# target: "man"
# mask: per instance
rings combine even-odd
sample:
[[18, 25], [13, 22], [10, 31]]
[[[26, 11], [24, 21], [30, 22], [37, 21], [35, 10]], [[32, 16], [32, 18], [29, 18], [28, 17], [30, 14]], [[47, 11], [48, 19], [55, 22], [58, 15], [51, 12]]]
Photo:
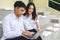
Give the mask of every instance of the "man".
[[3, 35], [1, 39], [2, 40], [21, 40], [21, 36], [23, 35], [30, 36], [31, 34], [27, 31], [25, 31], [23, 23], [23, 20], [22, 15], [24, 14], [26, 7], [26, 5], [21, 1], [16, 1], [14, 5], [14, 13], [9, 14], [4, 17], [2, 27], [3, 25]]

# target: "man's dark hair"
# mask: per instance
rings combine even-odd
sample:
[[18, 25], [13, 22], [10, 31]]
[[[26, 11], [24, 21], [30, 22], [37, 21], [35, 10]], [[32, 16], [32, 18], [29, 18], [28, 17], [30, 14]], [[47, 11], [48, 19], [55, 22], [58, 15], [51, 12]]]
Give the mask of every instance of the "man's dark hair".
[[21, 1], [16, 1], [14, 5], [14, 9], [16, 7], [22, 7], [26, 9], [26, 5]]

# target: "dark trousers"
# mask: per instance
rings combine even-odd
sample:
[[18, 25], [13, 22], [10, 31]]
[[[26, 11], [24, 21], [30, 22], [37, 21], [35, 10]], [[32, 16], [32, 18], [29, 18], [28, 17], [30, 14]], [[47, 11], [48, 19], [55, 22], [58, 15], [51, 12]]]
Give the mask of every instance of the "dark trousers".
[[28, 39], [22, 36], [20, 37], [13, 38], [5, 39], [6, 40], [30, 40], [32, 39]]
[[[28, 39], [22, 36], [21, 40], [32, 40], [30, 39]], [[43, 39], [39, 36], [37, 39], [31, 39], [33, 40], [41, 40]]]
[[6, 40], [21, 40], [21, 37], [15, 37], [17, 38], [13, 38], [5, 39]]
[[21, 40], [30, 40], [32, 39], [28, 39], [22, 36], [21, 35]]

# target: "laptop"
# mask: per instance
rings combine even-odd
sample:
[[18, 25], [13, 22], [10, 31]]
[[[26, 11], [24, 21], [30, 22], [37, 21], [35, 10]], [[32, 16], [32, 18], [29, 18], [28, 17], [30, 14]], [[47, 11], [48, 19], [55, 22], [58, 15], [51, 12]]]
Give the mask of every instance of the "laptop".
[[26, 36], [24, 35], [22, 36], [28, 39], [36, 39], [34, 38], [38, 35], [39, 37], [40, 33], [39, 35], [40, 31], [36, 32], [38, 33], [31, 32], [32, 36]]

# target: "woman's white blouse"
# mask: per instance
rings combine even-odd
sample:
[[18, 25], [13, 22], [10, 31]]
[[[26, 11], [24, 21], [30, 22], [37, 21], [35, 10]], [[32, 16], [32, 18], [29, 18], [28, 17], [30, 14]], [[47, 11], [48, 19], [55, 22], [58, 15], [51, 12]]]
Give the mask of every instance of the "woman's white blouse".
[[26, 30], [37, 29], [36, 22], [40, 22], [39, 21], [37, 18], [34, 20], [32, 20], [32, 15], [28, 16], [30, 17], [24, 16], [24, 21], [25, 19], [24, 24]]

